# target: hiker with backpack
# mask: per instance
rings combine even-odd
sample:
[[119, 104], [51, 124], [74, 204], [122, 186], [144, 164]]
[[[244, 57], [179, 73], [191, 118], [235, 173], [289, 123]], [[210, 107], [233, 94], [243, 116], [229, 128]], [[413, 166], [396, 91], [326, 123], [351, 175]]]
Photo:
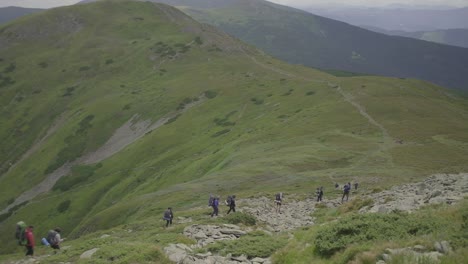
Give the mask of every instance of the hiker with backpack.
[[26, 251], [26, 256], [33, 256], [34, 254], [34, 250], [35, 244], [33, 230], [33, 226], [30, 226], [25, 229], [25, 233], [26, 245], [25, 243]]
[[343, 190], [343, 194], [341, 202], [345, 201], [344, 200], [345, 195], [346, 197], [346, 201], [348, 201], [349, 195], [349, 193], [351, 189], [351, 184], [349, 181], [348, 183], [344, 185]]
[[219, 197], [214, 197], [213, 201], [212, 201], [211, 205], [213, 208], [213, 213], [212, 211], [211, 217], [216, 216], [218, 216], [219, 208]]
[[211, 207], [212, 207], [213, 202], [215, 198], [212, 194], [210, 194], [208, 202], [208, 206]]
[[358, 189], [358, 184], [359, 186], [358, 182], [356, 182], [354, 183], [355, 191]]
[[227, 213], [228, 215], [231, 211], [235, 212], [235, 206], [236, 208], [235, 200], [236, 196], [234, 195], [230, 196], [228, 196], [228, 200], [227, 198], [226, 203], [229, 207], [229, 209]]
[[168, 208], [164, 213], [163, 219], [166, 220], [166, 227], [169, 227], [167, 226], [172, 225], [172, 220], [174, 216], [172, 210], [171, 206], [170, 208], [169, 206]]
[[59, 250], [60, 248], [60, 244], [64, 239], [61, 238], [61, 228], [57, 227], [54, 229], [49, 230], [47, 235], [46, 239], [49, 244], [51, 248]]
[[317, 202], [318, 202], [322, 201], [323, 195], [323, 189], [322, 185], [319, 189], [318, 187], [316, 191], [317, 197]]
[[281, 213], [280, 211], [282, 203], [283, 195], [281, 192], [279, 194], [278, 192], [275, 196], [276, 211], [277, 213]]
[[27, 226], [25, 222], [23, 221], [19, 221], [16, 225], [15, 237], [17, 241], [20, 246], [26, 245], [27, 241], [26, 240], [25, 233]]

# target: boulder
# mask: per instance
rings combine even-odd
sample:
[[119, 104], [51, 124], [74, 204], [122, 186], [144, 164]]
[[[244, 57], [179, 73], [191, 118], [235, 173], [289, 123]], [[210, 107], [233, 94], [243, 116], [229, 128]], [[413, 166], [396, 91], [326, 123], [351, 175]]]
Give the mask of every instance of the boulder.
[[93, 248], [93, 249], [86, 251], [80, 255], [80, 259], [88, 259], [92, 257], [99, 249], [100, 248]]
[[453, 251], [452, 250], [452, 249], [449, 243], [450, 242], [444, 241], [440, 241], [442, 242], [435, 242], [434, 247], [437, 251], [443, 254], [448, 254]]

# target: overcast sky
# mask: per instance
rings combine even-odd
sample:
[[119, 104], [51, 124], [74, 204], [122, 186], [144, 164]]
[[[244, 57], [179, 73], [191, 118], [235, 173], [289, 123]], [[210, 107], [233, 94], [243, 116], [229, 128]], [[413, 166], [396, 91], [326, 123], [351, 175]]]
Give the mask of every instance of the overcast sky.
[[[291, 6], [304, 6], [320, 4], [324, 4], [335, 3], [343, 5], [345, 4], [349, 5], [372, 6], [383, 6], [397, 3], [401, 4], [422, 5], [438, 5], [460, 7], [468, 6], [468, 0], [269, 0], [273, 2]], [[78, 2], [81, 0], [0, 0], [0, 7], [11, 6], [33, 7], [42, 8], [47, 8], [64, 5], [70, 5]]]

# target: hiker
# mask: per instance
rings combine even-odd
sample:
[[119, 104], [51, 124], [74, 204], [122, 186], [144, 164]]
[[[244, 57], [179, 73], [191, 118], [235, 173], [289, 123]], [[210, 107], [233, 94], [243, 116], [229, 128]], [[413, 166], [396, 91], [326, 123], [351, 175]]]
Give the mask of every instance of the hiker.
[[337, 183], [335, 183], [335, 189], [338, 189], [339, 188], [339, 184]]
[[218, 216], [218, 213], [219, 209], [218, 211], [219, 203], [219, 197], [215, 197], [212, 202], [213, 211], [211, 215], [211, 217], [215, 216], [213, 215]]
[[174, 216], [173, 215], [172, 209], [171, 207], [167, 207], [169, 208], [164, 212], [164, 216], [163, 219], [166, 220], [166, 227], [169, 227], [167, 226], [172, 225], [172, 220]]
[[236, 207], [235, 200], [236, 196], [234, 195], [230, 196], [228, 196], [227, 204], [229, 207], [229, 209], [227, 213], [228, 215], [231, 211], [235, 212], [235, 205]]
[[281, 191], [279, 194], [278, 192], [275, 196], [276, 211], [277, 213], [281, 213], [280, 211], [282, 203], [283, 195], [283, 194]]
[[351, 184], [349, 181], [348, 183], [344, 185], [343, 190], [342, 202], [343, 202], [345, 195], [346, 197], [346, 201], [348, 201], [350, 189], [351, 189]]
[[317, 196], [317, 202], [318, 202], [322, 201], [323, 195], [323, 189], [322, 185], [319, 189], [318, 187], [316, 192]]
[[209, 207], [212, 207], [213, 202], [215, 198], [212, 194], [210, 194], [208, 204]]
[[52, 229], [48, 231], [47, 237], [46, 239], [49, 244], [51, 248], [60, 250], [60, 244], [64, 239], [61, 238], [61, 228], [57, 227], [54, 229]]
[[355, 190], [359, 189], [358, 188], [358, 182], [355, 182], [354, 185]]
[[19, 221], [16, 225], [15, 238], [17, 239], [18, 245], [26, 245], [27, 240], [26, 242], [25, 231], [27, 226], [25, 222], [23, 221]]
[[25, 231], [26, 245], [25, 244], [26, 250], [26, 256], [33, 256], [34, 254], [34, 248], [35, 244], [33, 230], [33, 226], [28, 226]]

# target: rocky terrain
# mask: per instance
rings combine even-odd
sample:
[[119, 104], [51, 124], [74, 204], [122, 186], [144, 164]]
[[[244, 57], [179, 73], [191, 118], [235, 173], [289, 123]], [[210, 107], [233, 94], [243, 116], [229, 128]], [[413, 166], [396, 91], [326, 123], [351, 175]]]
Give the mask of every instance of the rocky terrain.
[[[178, 218], [176, 224], [188, 224], [183, 231], [183, 235], [196, 241], [196, 243], [191, 245], [181, 244], [170, 244], [163, 249], [171, 261], [181, 264], [251, 264], [272, 263], [269, 258], [258, 258], [248, 259], [246, 255], [238, 256], [218, 256], [211, 252], [201, 253], [206, 246], [223, 240], [234, 240], [255, 230], [261, 230], [267, 233], [282, 232], [289, 232], [300, 227], [314, 225], [313, 215], [317, 202], [312, 198], [303, 199], [285, 198], [281, 210], [277, 213], [273, 200], [266, 197], [242, 199], [237, 200], [238, 211], [253, 215], [257, 220], [258, 224], [256, 228], [227, 224], [215, 225], [191, 224], [192, 218]], [[360, 209], [359, 213], [389, 213], [395, 211], [414, 211], [425, 205], [442, 203], [449, 204], [455, 203], [468, 195], [468, 174], [441, 174], [433, 175], [421, 182], [401, 185], [377, 193], [361, 194], [359, 199], [372, 199], [373, 204]], [[410, 248], [390, 248], [386, 250], [378, 264], [389, 263], [394, 256], [403, 255], [416, 261], [430, 260], [434, 262], [438, 261], [439, 257], [452, 251], [449, 242], [445, 241], [435, 242], [433, 251], [421, 245], [417, 245]], [[328, 207], [338, 207], [341, 203], [341, 196], [340, 198], [325, 200], [321, 203]], [[38, 257], [10, 263], [12, 264], [33, 263], [41, 263], [45, 256]], [[98, 247], [84, 251], [80, 259], [91, 259], [94, 253], [98, 251]], [[352, 193], [349, 200], [356, 199]], [[224, 217], [221, 213], [219, 217]]]

